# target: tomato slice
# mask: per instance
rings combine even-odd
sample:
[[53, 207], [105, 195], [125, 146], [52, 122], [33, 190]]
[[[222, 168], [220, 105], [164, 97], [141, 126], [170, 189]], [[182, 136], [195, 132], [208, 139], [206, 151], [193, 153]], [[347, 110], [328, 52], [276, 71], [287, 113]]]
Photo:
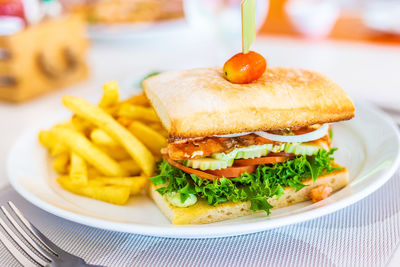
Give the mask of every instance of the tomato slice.
[[240, 177], [242, 173], [250, 173], [254, 172], [257, 167], [257, 165], [262, 164], [278, 163], [283, 162], [288, 160], [293, 157], [276, 156], [278, 157], [264, 157], [252, 159], [242, 159], [234, 161], [235, 166], [222, 169], [218, 170], [209, 170], [203, 171], [187, 167], [175, 161], [170, 159], [167, 155], [163, 155], [163, 158], [170, 164], [180, 169], [185, 172], [190, 174], [194, 174], [203, 179], [214, 180], [218, 179], [222, 177], [231, 178]]
[[163, 157], [167, 162], [173, 166], [178, 168], [185, 172], [190, 174], [194, 174], [201, 178], [205, 179], [214, 180], [215, 180], [221, 177], [215, 175], [198, 170], [188, 167], [185, 166], [175, 161], [171, 160], [168, 156], [164, 155], [163, 156]]
[[290, 159], [290, 157], [259, 157], [261, 158], [247, 159], [243, 159], [235, 160], [234, 163], [235, 166], [244, 166], [255, 165], [266, 164], [279, 163], [284, 162]]
[[207, 173], [215, 175], [219, 177], [233, 178], [234, 177], [240, 177], [242, 173], [248, 172], [246, 173], [251, 173], [255, 171], [256, 167], [257, 166], [253, 165], [251, 166], [238, 166], [230, 167], [218, 170], [208, 170], [206, 171]]
[[295, 157], [295, 154], [291, 153], [282, 152], [278, 152], [274, 153], [275, 152], [269, 152], [267, 156], [268, 157]]

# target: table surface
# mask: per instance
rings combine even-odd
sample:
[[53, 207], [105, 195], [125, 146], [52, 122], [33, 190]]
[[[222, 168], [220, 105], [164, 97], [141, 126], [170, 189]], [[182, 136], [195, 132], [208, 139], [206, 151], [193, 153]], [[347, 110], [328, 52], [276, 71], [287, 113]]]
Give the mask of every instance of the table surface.
[[[0, 102], [0, 188], [8, 185], [6, 171], [7, 153], [24, 129], [34, 126], [37, 120], [44, 119], [48, 116], [64, 109], [61, 103], [61, 96], [68, 94], [82, 96], [94, 102], [101, 97], [103, 83], [110, 80], [115, 80], [120, 83], [123, 94], [128, 95], [136, 90], [139, 79], [149, 72], [156, 70], [181, 69], [201, 66], [222, 65], [224, 58], [214, 44], [206, 41], [193, 38], [182, 40], [180, 49], [176, 49], [176, 42], [165, 40], [161, 46], [156, 41], [151, 44], [144, 42], [126, 43], [99, 42], [92, 45], [89, 55], [89, 61], [92, 68], [91, 78], [87, 81], [78, 85], [60, 90], [53, 93], [23, 104], [18, 105]], [[314, 42], [282, 38], [260, 37], [252, 48], [256, 51], [261, 52], [267, 59], [269, 66], [289, 66], [300, 67], [317, 70], [329, 76], [338, 83], [355, 98], [363, 98], [381, 105], [395, 107], [400, 103], [400, 81], [399, 77], [400, 63], [400, 46], [383, 46], [332, 41]], [[400, 250], [397, 250], [392, 259], [391, 266], [400, 266]]]

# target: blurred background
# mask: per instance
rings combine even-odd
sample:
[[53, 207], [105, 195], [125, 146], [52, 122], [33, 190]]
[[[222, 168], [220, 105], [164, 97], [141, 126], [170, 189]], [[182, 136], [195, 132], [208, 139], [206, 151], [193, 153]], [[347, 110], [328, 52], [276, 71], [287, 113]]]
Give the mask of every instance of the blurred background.
[[[216, 65], [221, 65], [234, 54], [241, 51], [240, 0], [0, 0], [0, 101], [0, 112], [23, 110], [31, 111], [29, 107], [36, 103], [38, 110], [44, 111], [44, 107], [59, 108], [59, 96], [70, 93], [96, 98], [100, 96], [102, 84], [109, 80], [117, 80], [126, 96], [140, 89], [140, 80], [150, 72]], [[397, 108], [400, 100], [400, 0], [256, 0], [256, 23], [259, 36], [251, 49], [263, 54], [270, 66], [289, 66], [307, 68], [322, 72], [331, 77], [357, 98], [363, 98], [386, 107]], [[23, 103], [18, 105], [9, 103]]]
[[[53, 91], [59, 88], [68, 87], [90, 80], [97, 85], [108, 79], [121, 80], [129, 95], [135, 80], [147, 72], [223, 64], [228, 58], [241, 50], [240, 0], [0, 0], [0, 99], [21, 102]], [[253, 48], [263, 53], [269, 64], [311, 68], [327, 73], [340, 80], [342, 75], [352, 73], [355, 79], [348, 87], [360, 87], [361, 79], [368, 82], [362, 95], [376, 100], [376, 93], [382, 79], [398, 79], [385, 71], [393, 60], [400, 60], [388, 52], [395, 47], [395, 56], [400, 42], [400, 0], [256, 0], [256, 23], [259, 37]], [[386, 98], [400, 83], [395, 83], [391, 89], [384, 92]], [[367, 77], [381, 77], [371, 81]], [[358, 78], [356, 72], [364, 74]]]

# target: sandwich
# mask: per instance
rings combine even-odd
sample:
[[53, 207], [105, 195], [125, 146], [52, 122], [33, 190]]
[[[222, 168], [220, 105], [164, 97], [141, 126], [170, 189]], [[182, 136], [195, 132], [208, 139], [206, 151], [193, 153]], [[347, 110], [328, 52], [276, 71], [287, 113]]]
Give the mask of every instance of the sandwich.
[[144, 91], [169, 134], [168, 146], [162, 150], [163, 159], [159, 163], [156, 175], [150, 178], [151, 183], [149, 194], [160, 209], [173, 224], [199, 224], [210, 223], [260, 212], [270, 214], [272, 209], [286, 206], [307, 200], [320, 201], [348, 184], [349, 174], [346, 168], [335, 163], [333, 154], [336, 149], [331, 146], [332, 132], [331, 123], [351, 119], [354, 115], [355, 109], [351, 100], [342, 88], [324, 75], [311, 71], [281, 67], [269, 68], [255, 81], [245, 84], [234, 84], [225, 79], [222, 68], [213, 67], [163, 73], [146, 79], [143, 83]]

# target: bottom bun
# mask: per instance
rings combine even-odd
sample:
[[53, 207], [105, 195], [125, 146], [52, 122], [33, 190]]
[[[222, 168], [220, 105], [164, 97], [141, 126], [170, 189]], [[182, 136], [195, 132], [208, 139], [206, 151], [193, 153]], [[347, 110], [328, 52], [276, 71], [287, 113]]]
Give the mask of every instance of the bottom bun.
[[[184, 208], [172, 206], [166, 199], [155, 190], [155, 186], [151, 184], [149, 191], [150, 196], [161, 210], [172, 223], [173, 224], [204, 224], [216, 222], [256, 213], [250, 209], [250, 202], [228, 202], [212, 206], [207, 204], [205, 200], [199, 199], [194, 205]], [[296, 192], [296, 188], [285, 187], [285, 193], [277, 200], [273, 198], [269, 200], [270, 204], [275, 208], [279, 208], [291, 205], [308, 200], [310, 200], [310, 190], [318, 185], [325, 184], [331, 187], [335, 192], [348, 184], [349, 173], [347, 169], [343, 167], [341, 170], [337, 170], [325, 175], [319, 176], [314, 184], [311, 178], [302, 182], [307, 185], [309, 185]], [[335, 164], [335, 167], [342, 167], [336, 164]]]

